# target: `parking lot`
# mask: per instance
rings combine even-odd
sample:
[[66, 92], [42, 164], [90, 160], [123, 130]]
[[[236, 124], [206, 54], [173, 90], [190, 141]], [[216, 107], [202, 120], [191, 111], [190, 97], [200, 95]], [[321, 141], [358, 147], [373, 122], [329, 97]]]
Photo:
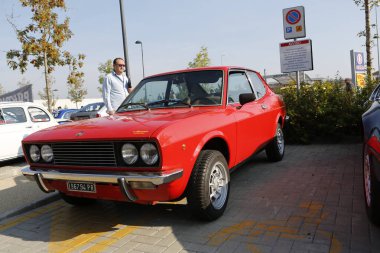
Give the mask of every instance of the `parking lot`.
[[146, 206], [102, 201], [87, 207], [74, 207], [59, 200], [0, 222], [0, 252], [185, 252], [372, 252], [380, 252], [380, 229], [370, 224], [365, 213], [362, 185], [361, 156], [361, 144], [341, 144], [332, 145], [287, 146], [285, 157], [283, 161], [276, 163], [268, 163], [264, 153], [259, 154], [231, 175], [231, 189], [228, 207], [223, 217], [213, 222], [202, 222], [191, 216], [183, 201], [173, 204], [164, 203], [153, 206]]

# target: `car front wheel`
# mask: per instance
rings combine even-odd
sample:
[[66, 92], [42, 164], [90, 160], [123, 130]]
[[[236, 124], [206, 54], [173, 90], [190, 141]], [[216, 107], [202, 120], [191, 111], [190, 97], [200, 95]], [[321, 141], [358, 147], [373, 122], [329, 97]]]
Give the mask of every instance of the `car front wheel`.
[[380, 195], [380, 182], [376, 180], [375, 174], [374, 172], [373, 163], [372, 159], [374, 159], [368, 151], [370, 150], [366, 144], [363, 149], [363, 175], [364, 191], [366, 207], [367, 214], [370, 220], [376, 225], [380, 225], [380, 203], [379, 199]]
[[193, 170], [189, 183], [189, 189], [187, 199], [189, 205], [195, 215], [202, 219], [211, 221], [220, 217], [224, 212], [227, 205], [229, 194], [229, 171], [227, 163], [223, 155], [218, 151], [208, 150], [201, 151]]
[[276, 133], [274, 139], [270, 142], [266, 148], [266, 153], [268, 160], [274, 162], [281, 161], [284, 155], [285, 151], [285, 145], [283, 132], [280, 124], [277, 124]]

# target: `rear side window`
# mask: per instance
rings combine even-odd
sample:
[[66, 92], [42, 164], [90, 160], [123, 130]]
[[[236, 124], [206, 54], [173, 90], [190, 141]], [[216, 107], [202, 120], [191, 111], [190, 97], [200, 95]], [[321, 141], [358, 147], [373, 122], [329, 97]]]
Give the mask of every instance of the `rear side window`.
[[264, 84], [257, 74], [253, 72], [248, 72], [248, 75], [251, 81], [253, 86], [257, 93], [257, 97], [258, 99], [264, 96], [266, 92], [266, 88], [265, 88]]
[[232, 72], [229, 74], [228, 87], [228, 103], [235, 103], [239, 102], [239, 95], [243, 93], [252, 93], [253, 91], [247, 78], [244, 72]]
[[32, 120], [32, 122], [45, 122], [50, 121], [50, 118], [48, 114], [39, 108], [35, 107], [29, 107], [28, 110], [30, 116]]
[[22, 123], [27, 121], [27, 119], [23, 108], [21, 107], [10, 107], [8, 108], [3, 108], [2, 111], [2, 115], [0, 118], [3, 122], [3, 123], [8, 124]]

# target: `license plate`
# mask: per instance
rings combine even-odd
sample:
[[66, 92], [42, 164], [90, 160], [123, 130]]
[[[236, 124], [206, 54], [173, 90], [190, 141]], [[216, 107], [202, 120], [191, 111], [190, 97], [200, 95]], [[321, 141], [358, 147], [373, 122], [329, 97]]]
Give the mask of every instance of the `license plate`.
[[96, 187], [95, 183], [90, 182], [69, 182], [71, 181], [67, 182], [67, 189], [70, 191], [87, 192], [95, 193], [96, 191]]

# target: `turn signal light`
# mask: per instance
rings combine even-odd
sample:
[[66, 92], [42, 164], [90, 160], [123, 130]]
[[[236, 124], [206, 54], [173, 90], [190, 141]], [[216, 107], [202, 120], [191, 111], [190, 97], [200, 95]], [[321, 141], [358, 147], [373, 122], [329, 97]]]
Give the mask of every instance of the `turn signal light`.
[[133, 181], [129, 182], [129, 183], [131, 187], [131, 188], [136, 189], [156, 189], [157, 187], [157, 186], [150, 182]]

